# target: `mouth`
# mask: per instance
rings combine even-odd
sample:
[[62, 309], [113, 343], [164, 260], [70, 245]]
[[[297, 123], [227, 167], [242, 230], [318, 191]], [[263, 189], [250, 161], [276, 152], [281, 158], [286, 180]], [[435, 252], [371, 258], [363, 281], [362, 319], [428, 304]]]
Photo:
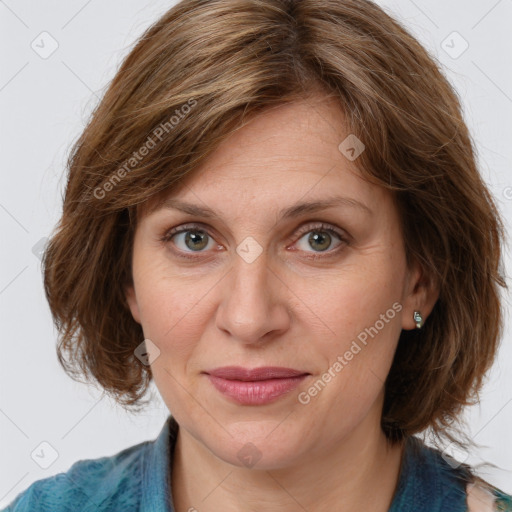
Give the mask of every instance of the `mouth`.
[[239, 404], [246, 405], [263, 405], [274, 401], [296, 388], [310, 373], [299, 370], [281, 367], [263, 367], [252, 369], [236, 366], [230, 366], [215, 369], [204, 372], [214, 386], [220, 393]]

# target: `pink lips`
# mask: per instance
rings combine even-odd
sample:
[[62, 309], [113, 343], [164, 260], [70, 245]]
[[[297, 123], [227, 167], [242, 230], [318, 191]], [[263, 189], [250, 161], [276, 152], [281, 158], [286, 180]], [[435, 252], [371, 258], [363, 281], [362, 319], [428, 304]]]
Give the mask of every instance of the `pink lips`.
[[278, 367], [263, 367], [251, 369], [235, 366], [229, 366], [206, 371], [209, 379], [217, 390], [241, 404], [248, 405], [260, 405], [271, 402], [294, 389], [309, 373], [288, 368]]

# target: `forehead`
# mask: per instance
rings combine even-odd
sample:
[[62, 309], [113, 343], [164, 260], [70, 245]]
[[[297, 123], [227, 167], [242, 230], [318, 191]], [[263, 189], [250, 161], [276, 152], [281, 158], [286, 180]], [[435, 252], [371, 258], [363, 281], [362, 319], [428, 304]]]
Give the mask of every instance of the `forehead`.
[[145, 214], [150, 214], [163, 206], [169, 206], [173, 199], [202, 206], [205, 211], [220, 208], [228, 204], [239, 204], [240, 214], [252, 207], [274, 210], [287, 205], [289, 210], [301, 203], [344, 197], [346, 206], [371, 202], [384, 192], [364, 179], [354, 162], [346, 158], [339, 148], [340, 143], [347, 137], [342, 110], [334, 100], [317, 97], [272, 108], [259, 114], [230, 136], [183, 182], [171, 191], [164, 191], [152, 200], [144, 209]]

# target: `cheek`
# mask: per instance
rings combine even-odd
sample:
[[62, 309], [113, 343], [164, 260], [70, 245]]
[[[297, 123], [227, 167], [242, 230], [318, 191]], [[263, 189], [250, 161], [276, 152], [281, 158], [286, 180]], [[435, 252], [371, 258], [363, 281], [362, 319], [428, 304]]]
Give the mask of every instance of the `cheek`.
[[[390, 265], [382, 264], [385, 259], [374, 258], [374, 265], [348, 265], [329, 279], [322, 279], [309, 300], [308, 305], [329, 329], [322, 327], [322, 335], [316, 335], [316, 349], [326, 362], [322, 380], [327, 381], [326, 387], [330, 388], [325, 395], [325, 399], [336, 401], [354, 409], [364, 408], [374, 400], [383, 386], [391, 365], [401, 329], [401, 278]], [[302, 326], [311, 330], [311, 324]], [[321, 382], [317, 387], [321, 389]]]
[[360, 339], [364, 342], [365, 332], [376, 327], [379, 337], [392, 337], [399, 333], [401, 303], [402, 277], [393, 266], [382, 263], [383, 258], [374, 258], [373, 263], [368, 260], [361, 264], [349, 264], [323, 278], [312, 283], [302, 280], [300, 289], [295, 288], [299, 297], [305, 297], [304, 301], [324, 327], [326, 346], [348, 347], [351, 341], [361, 335]]
[[343, 288], [333, 287], [323, 309], [329, 322], [329, 327], [336, 334], [329, 337], [317, 337], [316, 351], [326, 363], [321, 372], [301, 397], [302, 403], [306, 402], [332, 427], [331, 431], [343, 435], [348, 433], [372, 411], [376, 414], [378, 400], [382, 395], [386, 379], [393, 360], [397, 342], [401, 329], [400, 313], [402, 304], [394, 298], [399, 297], [392, 286], [386, 287], [386, 283], [382, 281], [382, 287], [376, 289], [372, 286], [362, 286], [361, 282], [350, 285], [345, 280]]
[[169, 356], [166, 360], [177, 364], [187, 358], [191, 353], [205, 328], [208, 317], [204, 309], [208, 307], [208, 292], [217, 281], [210, 279], [198, 280], [192, 277], [188, 278], [176, 274], [169, 263], [165, 258], [158, 259], [154, 258], [141, 258], [137, 263], [138, 272], [134, 272], [134, 280], [144, 336], [154, 342], [163, 354]]

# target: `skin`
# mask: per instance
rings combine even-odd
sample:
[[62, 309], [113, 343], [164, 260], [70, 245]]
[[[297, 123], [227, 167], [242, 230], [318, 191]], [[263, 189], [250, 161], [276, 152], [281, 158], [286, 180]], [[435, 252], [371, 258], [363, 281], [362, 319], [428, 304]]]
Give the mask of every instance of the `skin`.
[[[172, 469], [173, 500], [177, 512], [277, 510], [282, 511], [388, 511], [397, 484], [403, 447], [389, 445], [380, 427], [385, 378], [388, 374], [401, 330], [415, 328], [413, 310], [420, 310], [425, 321], [439, 296], [418, 266], [407, 267], [398, 213], [389, 192], [362, 179], [355, 162], [348, 160], [337, 147], [345, 138], [343, 113], [333, 99], [315, 96], [261, 113], [224, 142], [190, 178], [167, 196], [215, 210], [220, 218], [200, 218], [174, 209], [142, 210], [135, 235], [132, 267], [134, 284], [125, 293], [133, 316], [160, 351], [152, 366], [155, 384], [180, 426]], [[202, 371], [233, 364], [251, 368], [276, 365], [299, 369], [311, 374], [294, 390], [268, 405], [238, 405], [217, 391]], [[359, 334], [385, 315], [395, 302], [402, 306], [366, 344], [307, 405], [298, 402], [298, 393], [305, 392], [346, 352]], [[278, 211], [300, 201], [323, 200], [334, 195], [349, 197], [367, 205], [373, 212], [349, 206], [338, 206], [284, 220]], [[182, 234], [163, 242], [161, 238], [172, 228], [196, 222], [189, 234], [203, 228], [208, 234], [199, 249]], [[263, 252], [249, 264], [235, 249], [251, 236]], [[236, 455], [249, 442], [262, 458], [250, 468]], [[320, 221], [339, 231], [348, 243], [318, 227]], [[315, 242], [308, 238], [317, 229], [328, 239]], [[197, 259], [189, 261], [177, 254], [190, 254]]]

